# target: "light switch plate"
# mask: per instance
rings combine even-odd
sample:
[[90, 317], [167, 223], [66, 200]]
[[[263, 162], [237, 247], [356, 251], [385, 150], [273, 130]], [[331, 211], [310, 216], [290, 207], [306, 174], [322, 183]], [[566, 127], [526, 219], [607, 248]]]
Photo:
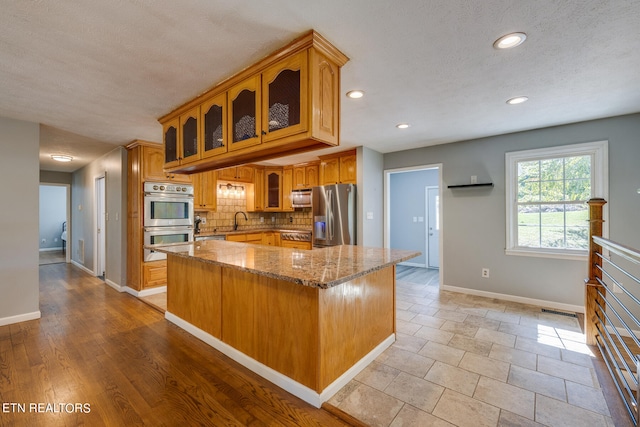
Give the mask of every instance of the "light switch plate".
[[373, 212], [367, 212], [366, 215], [366, 219], [368, 220], [372, 220], [373, 218]]

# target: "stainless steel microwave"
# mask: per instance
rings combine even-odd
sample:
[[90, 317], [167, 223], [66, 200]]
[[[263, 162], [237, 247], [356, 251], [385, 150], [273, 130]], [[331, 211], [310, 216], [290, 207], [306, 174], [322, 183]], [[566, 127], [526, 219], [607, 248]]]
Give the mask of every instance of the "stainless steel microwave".
[[311, 207], [312, 205], [312, 189], [303, 189], [301, 190], [293, 190], [291, 194], [292, 205], [294, 208], [298, 208]]

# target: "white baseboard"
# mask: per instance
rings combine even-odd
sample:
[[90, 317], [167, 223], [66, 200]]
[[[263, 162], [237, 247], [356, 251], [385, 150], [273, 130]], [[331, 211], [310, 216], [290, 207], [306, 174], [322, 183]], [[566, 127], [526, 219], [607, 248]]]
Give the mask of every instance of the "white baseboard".
[[127, 286], [122, 288], [122, 291], [130, 294], [137, 297], [146, 297], [148, 296], [166, 292], [168, 287], [162, 286], [146, 289], [139, 291], [136, 290]]
[[105, 282], [106, 284], [119, 292], [125, 292], [124, 286], [119, 285], [116, 283], [110, 280], [105, 278]]
[[508, 301], [517, 302], [525, 304], [535, 305], [543, 307], [547, 307], [570, 312], [583, 313], [585, 312], [584, 306], [580, 306], [544, 300], [530, 298], [484, 291], [447, 285], [443, 285], [441, 289], [454, 292], [498, 299]]
[[345, 385], [395, 341], [395, 334], [391, 335], [326, 388], [320, 394], [311, 389], [259, 362], [182, 319], [167, 311], [164, 318], [193, 335], [207, 344], [279, 387], [318, 408], [328, 399]]
[[26, 321], [39, 319], [41, 318], [41, 314], [40, 310], [35, 312], [27, 313], [1, 318], [0, 319], [0, 326], [3, 326]]
[[55, 251], [60, 251], [64, 248], [62, 246], [60, 247], [44, 248], [40, 248], [39, 250], [40, 252]]
[[91, 275], [95, 277], [95, 273], [94, 272], [83, 265], [72, 259], [70, 262], [75, 266], [81, 269]]

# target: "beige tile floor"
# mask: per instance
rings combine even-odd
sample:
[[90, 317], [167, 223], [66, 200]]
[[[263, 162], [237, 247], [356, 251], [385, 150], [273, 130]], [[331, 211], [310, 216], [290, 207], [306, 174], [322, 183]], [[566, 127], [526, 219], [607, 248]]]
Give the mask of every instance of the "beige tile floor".
[[593, 366], [590, 353], [576, 318], [541, 312], [541, 307], [438, 290], [437, 279], [426, 282], [410, 275], [404, 278], [399, 274], [397, 289], [397, 341], [354, 379], [330, 399], [330, 403], [371, 426], [590, 426], [614, 426]]

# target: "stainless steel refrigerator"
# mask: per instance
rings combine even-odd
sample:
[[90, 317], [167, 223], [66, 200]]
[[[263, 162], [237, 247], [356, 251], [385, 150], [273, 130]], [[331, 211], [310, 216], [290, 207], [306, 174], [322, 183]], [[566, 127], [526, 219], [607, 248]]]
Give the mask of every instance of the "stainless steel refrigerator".
[[356, 245], [356, 186], [352, 184], [335, 184], [316, 187], [312, 187], [313, 237], [313, 246]]

